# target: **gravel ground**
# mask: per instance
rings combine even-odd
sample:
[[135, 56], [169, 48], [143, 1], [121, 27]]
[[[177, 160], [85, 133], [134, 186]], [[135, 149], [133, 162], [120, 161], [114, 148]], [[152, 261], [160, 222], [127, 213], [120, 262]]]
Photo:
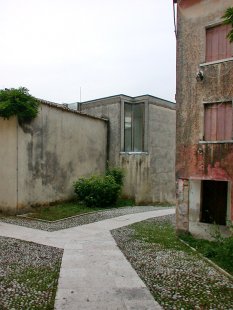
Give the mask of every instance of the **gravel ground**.
[[49, 231], [54, 231], [68, 228], [82, 225], [99, 221], [128, 214], [150, 211], [163, 209], [165, 207], [143, 206], [137, 206], [135, 207], [128, 207], [108, 210], [80, 216], [78, 216], [52, 223], [29, 219], [13, 216], [1, 216], [0, 221], [4, 222], [32, 228], [44, 230]]
[[56, 290], [63, 250], [51, 247], [14, 239], [12, 238], [0, 237], [0, 310], [18, 310], [47, 309], [53, 309]]
[[[220, 273], [197, 255], [183, 245], [181, 245], [181, 250], [178, 248], [165, 248], [158, 244], [145, 242], [137, 238], [135, 234], [134, 225], [111, 231], [119, 247], [150, 290], [156, 299], [164, 309], [171, 310], [171, 309], [188, 310], [195, 309], [210, 310], [220, 309], [229, 310], [233, 310], [233, 282]], [[152, 223], [155, 225], [163, 224], [166, 220], [174, 224], [174, 215], [157, 218], [144, 221], [144, 223]]]

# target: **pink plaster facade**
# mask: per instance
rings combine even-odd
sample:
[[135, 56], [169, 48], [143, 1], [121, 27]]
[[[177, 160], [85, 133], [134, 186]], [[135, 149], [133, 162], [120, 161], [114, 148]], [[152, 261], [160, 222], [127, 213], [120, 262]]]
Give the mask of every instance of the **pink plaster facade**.
[[[226, 228], [228, 222], [233, 220], [233, 137], [232, 126], [233, 70], [233, 47], [231, 43], [231, 53], [216, 61], [207, 62], [206, 55], [207, 33], [211, 27], [221, 26], [223, 14], [228, 7], [233, 6], [233, 0], [177, 0], [176, 4], [177, 8], [177, 88], [176, 92], [177, 108], [176, 167], [177, 195], [177, 230], [194, 232], [210, 226], [216, 219], [214, 218], [208, 222], [202, 222], [202, 213], [210, 210], [202, 203], [206, 199], [203, 187], [204, 181], [225, 182], [226, 186], [225, 194], [219, 190], [219, 196], [228, 195], [221, 200], [227, 201], [224, 206], [226, 214]], [[207, 106], [213, 109], [219, 106], [219, 117], [216, 111], [209, 113]]]

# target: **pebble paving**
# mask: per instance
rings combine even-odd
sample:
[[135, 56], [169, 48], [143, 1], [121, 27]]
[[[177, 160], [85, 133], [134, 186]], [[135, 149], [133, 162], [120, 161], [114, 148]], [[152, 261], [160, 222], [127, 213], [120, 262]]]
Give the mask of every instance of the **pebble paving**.
[[[233, 282], [210, 266], [206, 262], [196, 255], [192, 255], [181, 250], [165, 249], [155, 244], [151, 245], [135, 238], [132, 226], [128, 226], [111, 231], [119, 247], [148, 287], [155, 298], [165, 310], [202, 310], [206, 309], [211, 310], [233, 310]], [[0, 309], [53, 309], [53, 305], [57, 282], [57, 278], [62, 257], [63, 250], [56, 248], [0, 236]], [[53, 231], [73, 227], [123, 215], [145, 211], [160, 210], [164, 207], [141, 207], [114, 209], [83, 216], [79, 216], [55, 223], [47, 223], [15, 217], [2, 217], [0, 221], [48, 231]], [[169, 221], [174, 224], [174, 216], [170, 215], [152, 219], [146, 221], [156, 225], [161, 224], [165, 221]], [[33, 275], [37, 281], [30, 281]], [[39, 271], [34, 275], [32, 269]], [[27, 286], [27, 275], [29, 284]]]
[[[233, 282], [224, 275], [220, 273], [197, 255], [190, 251], [186, 251], [175, 249], [166, 249], [157, 244], [148, 243], [137, 239], [134, 234], [133, 226], [129, 225], [112, 231], [112, 234], [121, 250], [159, 303], [165, 310], [205, 310], [216, 310], [220, 309], [227, 310], [233, 310]], [[164, 221], [168, 221], [174, 225], [175, 219], [175, 215], [166, 216], [152, 219], [145, 221], [157, 225], [161, 225]]]
[[31, 228], [44, 230], [47, 231], [55, 231], [59, 230], [78, 226], [91, 223], [124, 215], [135, 213], [139, 213], [143, 212], [159, 210], [164, 209], [163, 207], [145, 206], [136, 206], [134, 207], [128, 207], [115, 209], [111, 209], [94, 213], [82, 215], [83, 216], [77, 216], [65, 219], [66, 220], [57, 221], [53, 223], [49, 222], [44, 222], [26, 218], [13, 216], [0, 216], [0, 221], [12, 224], [14, 224]]
[[62, 258], [63, 250], [57, 248], [41, 245], [12, 238], [0, 237], [0, 310], [9, 310], [42, 309], [53, 309], [53, 307], [60, 267]]

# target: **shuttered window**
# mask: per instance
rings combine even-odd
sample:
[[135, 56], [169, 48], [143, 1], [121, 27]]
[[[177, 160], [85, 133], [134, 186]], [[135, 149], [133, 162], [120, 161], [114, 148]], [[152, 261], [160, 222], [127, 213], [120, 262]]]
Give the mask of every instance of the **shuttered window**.
[[204, 139], [207, 141], [215, 141], [228, 140], [232, 140], [232, 103], [227, 103], [205, 104], [204, 127]]
[[206, 29], [206, 62], [210, 62], [212, 61], [219, 60], [232, 57], [232, 46], [226, 36], [232, 28], [231, 27], [233, 26], [229, 25], [219, 25], [214, 27]]

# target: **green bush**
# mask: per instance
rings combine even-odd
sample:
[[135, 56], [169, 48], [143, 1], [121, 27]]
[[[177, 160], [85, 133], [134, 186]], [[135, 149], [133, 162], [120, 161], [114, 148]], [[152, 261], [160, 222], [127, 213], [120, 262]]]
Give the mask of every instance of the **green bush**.
[[19, 87], [21, 88], [15, 89], [14, 88], [8, 89], [0, 90], [0, 117], [2, 117], [6, 119], [8, 119], [13, 116], [17, 116], [19, 121], [26, 122], [31, 120], [37, 116], [38, 112], [39, 104], [38, 100], [29, 94], [27, 89], [23, 87]]
[[83, 202], [87, 207], [107, 207], [114, 206], [116, 203], [120, 193], [121, 187], [120, 185], [116, 183], [114, 178], [110, 174], [105, 176], [93, 176], [89, 178], [82, 178], [78, 180], [78, 181], [74, 183], [74, 190], [77, 195], [79, 201]]
[[124, 173], [123, 169], [118, 167], [113, 167], [115, 168], [108, 169], [106, 173], [106, 175], [111, 176], [113, 177], [116, 183], [122, 187], [123, 185], [124, 177]]

